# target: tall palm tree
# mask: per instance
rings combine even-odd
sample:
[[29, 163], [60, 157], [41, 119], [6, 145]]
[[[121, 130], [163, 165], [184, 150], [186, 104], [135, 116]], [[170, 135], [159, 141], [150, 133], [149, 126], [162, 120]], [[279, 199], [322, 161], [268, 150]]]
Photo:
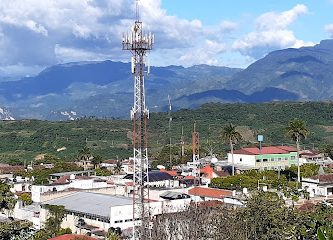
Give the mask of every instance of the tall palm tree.
[[83, 148], [79, 150], [79, 154], [78, 159], [81, 160], [89, 160], [92, 155], [91, 156], [91, 151], [89, 147], [85, 146]]
[[289, 120], [289, 125], [285, 129], [288, 136], [294, 141], [295, 141], [297, 150], [297, 159], [298, 170], [297, 179], [298, 183], [299, 183], [301, 179], [300, 172], [300, 163], [299, 159], [300, 143], [301, 140], [306, 138], [309, 134], [309, 132], [304, 121], [296, 118], [290, 121]]
[[122, 164], [121, 160], [117, 160], [116, 165], [114, 168], [115, 175], [116, 174], [120, 174], [120, 173], [122, 170]]
[[236, 127], [232, 124], [231, 123], [223, 127], [221, 135], [223, 141], [230, 144], [230, 148], [232, 157], [232, 175], [236, 174], [235, 173], [234, 159], [233, 152], [233, 147], [237, 142], [241, 141], [242, 137], [240, 133], [236, 130]]

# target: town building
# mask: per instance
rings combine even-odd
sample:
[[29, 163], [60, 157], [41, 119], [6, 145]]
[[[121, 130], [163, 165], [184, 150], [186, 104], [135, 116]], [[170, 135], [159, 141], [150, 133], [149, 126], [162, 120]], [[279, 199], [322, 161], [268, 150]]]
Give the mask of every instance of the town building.
[[330, 157], [326, 156], [326, 154], [312, 150], [302, 150], [300, 153], [300, 157], [303, 163], [311, 163], [319, 165], [326, 165], [333, 164], [333, 160]]
[[[133, 201], [132, 197], [128, 197], [116, 195], [112, 195], [89, 192], [77, 192], [47, 201], [42, 202], [41, 205], [40, 217], [41, 225], [46, 221], [48, 215], [47, 204], [52, 205], [60, 205], [65, 207], [66, 215], [62, 223], [62, 228], [70, 228], [73, 233], [86, 234], [93, 234], [102, 231], [107, 232], [110, 227], [125, 229], [131, 228], [133, 225], [133, 221], [138, 221], [138, 219], [133, 219]], [[150, 211], [152, 215], [158, 215], [164, 213], [169, 213], [183, 211], [191, 202], [190, 198], [185, 198], [183, 199], [156, 201], [149, 202]]]
[[[284, 169], [293, 165], [297, 165], [297, 149], [293, 147], [287, 146], [271, 146], [267, 147], [263, 147], [260, 149], [256, 147], [242, 148], [243, 149], [234, 150], [233, 159], [234, 157], [234, 163], [237, 169], [241, 170], [246, 169], [259, 169], [263, 170], [276, 169]], [[228, 164], [232, 165], [232, 154], [228, 152]]]
[[321, 196], [325, 196], [325, 197], [333, 195], [333, 174], [318, 174], [318, 175], [306, 178], [302, 178], [302, 189], [306, 190], [310, 193], [310, 197]]
[[93, 170], [86, 170], [82, 171], [78, 171], [68, 172], [54, 173], [50, 174], [49, 177], [50, 182], [53, 182], [64, 176], [68, 176], [72, 175], [79, 176], [93, 176], [95, 175], [95, 171]]
[[228, 190], [212, 188], [204, 187], [193, 187], [193, 188], [188, 190], [188, 193], [194, 200], [199, 201], [208, 201], [215, 200], [224, 201], [222, 200], [226, 197], [231, 197], [235, 195], [235, 192]]

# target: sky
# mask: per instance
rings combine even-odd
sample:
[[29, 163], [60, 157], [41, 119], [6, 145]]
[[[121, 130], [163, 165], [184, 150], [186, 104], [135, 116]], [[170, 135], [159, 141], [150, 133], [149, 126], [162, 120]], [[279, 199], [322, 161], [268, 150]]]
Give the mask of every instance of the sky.
[[[155, 45], [153, 50], [150, 54], [150, 63], [155, 66], [180, 65], [187, 67], [198, 64], [207, 64], [212, 65], [244, 68], [272, 51], [292, 47], [314, 46], [324, 39], [333, 38], [333, 0], [250, 0], [140, 0], [141, 18], [145, 29], [154, 33], [155, 37]], [[115, 61], [129, 61], [131, 53], [121, 50], [121, 41], [122, 33], [130, 31], [135, 17], [135, 0], [1, 0], [0, 9], [0, 78], [11, 78], [34, 75], [45, 68], [52, 65], [70, 62], [83, 61], [100, 61], [108, 59]]]

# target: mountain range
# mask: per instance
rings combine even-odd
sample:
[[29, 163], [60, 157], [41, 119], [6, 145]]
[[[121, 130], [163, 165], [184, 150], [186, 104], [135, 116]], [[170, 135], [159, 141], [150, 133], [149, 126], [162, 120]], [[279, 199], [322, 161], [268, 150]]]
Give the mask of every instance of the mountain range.
[[[188, 108], [194, 108], [208, 102], [239, 102], [252, 103], [256, 102], [329, 100], [333, 98], [333, 40], [324, 40], [319, 44], [313, 47], [304, 47], [297, 49], [287, 49], [271, 52], [265, 57], [255, 62], [245, 69], [200, 65], [185, 68], [180, 66], [152, 67], [149, 75], [145, 82], [147, 103], [150, 111], [166, 111], [168, 107], [168, 95], [170, 95], [173, 109]], [[133, 101], [133, 77], [130, 72], [130, 63], [103, 61], [101, 62], [81, 62], [62, 64], [49, 67], [34, 77], [26, 77], [16, 81], [0, 82], [0, 93], [1, 105], [9, 109], [12, 117], [17, 119], [28, 118], [55, 120], [63, 120], [86, 116], [128, 118]]]

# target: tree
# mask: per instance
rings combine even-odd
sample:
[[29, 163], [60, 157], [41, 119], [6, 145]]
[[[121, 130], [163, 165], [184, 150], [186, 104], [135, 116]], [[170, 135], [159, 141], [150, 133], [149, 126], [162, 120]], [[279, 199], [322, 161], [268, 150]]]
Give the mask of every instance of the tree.
[[99, 155], [95, 155], [94, 157], [93, 155], [92, 163], [94, 167], [95, 170], [98, 164], [99, 165], [102, 161], [102, 157]]
[[105, 239], [108, 240], [119, 240], [121, 239], [121, 235], [122, 233], [120, 228], [119, 227], [115, 228], [112, 227], [108, 229], [108, 232]]
[[122, 164], [121, 160], [117, 160], [116, 165], [114, 168], [115, 175], [116, 174], [120, 174], [120, 173], [122, 170]]
[[3, 211], [3, 210], [7, 211], [7, 215], [10, 217], [15, 207], [15, 205], [17, 201], [14, 197], [12, 191], [11, 193], [9, 185], [2, 183], [0, 183], [0, 210]]
[[226, 125], [222, 130], [221, 136], [223, 141], [230, 144], [230, 149], [232, 157], [232, 175], [234, 175], [235, 171], [234, 163], [233, 148], [234, 144], [238, 143], [237, 142], [241, 141], [242, 137], [240, 133], [236, 130], [236, 128], [233, 124], [229, 123], [231, 124]]
[[89, 148], [85, 146], [84, 148], [83, 146], [83, 148], [79, 150], [79, 160], [89, 160], [91, 156], [91, 152], [90, 148]]
[[296, 118], [292, 120], [291, 120], [285, 130], [286, 130], [287, 135], [294, 141], [295, 141], [297, 150], [297, 169], [298, 167], [297, 174], [297, 180], [299, 184], [301, 180], [300, 171], [300, 163], [299, 159], [300, 143], [301, 140], [306, 138], [309, 134], [309, 132], [306, 126], [304, 121]]
[[61, 224], [65, 215], [65, 210], [64, 206], [52, 205], [47, 205], [49, 204], [45, 205], [45, 206], [48, 211], [49, 216], [46, 221], [45, 226], [45, 230], [48, 232], [52, 233], [53, 235], [57, 235], [57, 234], [61, 229]]
[[28, 205], [32, 204], [33, 200], [32, 202], [31, 195], [28, 193], [24, 193], [19, 196], [19, 200], [20, 200], [22, 201], [24, 205]]

